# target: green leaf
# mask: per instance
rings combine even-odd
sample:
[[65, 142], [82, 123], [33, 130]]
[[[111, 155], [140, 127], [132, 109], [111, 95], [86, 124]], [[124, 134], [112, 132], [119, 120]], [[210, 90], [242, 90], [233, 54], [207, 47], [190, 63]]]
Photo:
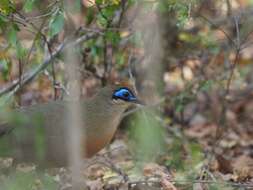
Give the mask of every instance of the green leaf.
[[8, 34], [8, 42], [13, 46], [15, 46], [17, 41], [17, 32], [18, 28], [13, 24], [10, 28]]
[[110, 41], [113, 45], [117, 45], [118, 44], [120, 40], [120, 36], [118, 32], [109, 31], [104, 35], [106, 35], [106, 39]]
[[0, 3], [0, 12], [4, 15], [8, 15], [13, 12], [15, 11], [15, 6], [14, 6], [12, 1], [10, 0], [1, 0]]
[[196, 143], [189, 143], [190, 154], [192, 161], [192, 165], [194, 166], [200, 163], [201, 163], [201, 162], [204, 158], [203, 152], [200, 145]]
[[103, 0], [96, 0], [95, 3], [99, 5], [103, 3]]
[[25, 5], [24, 3], [23, 10], [26, 12], [31, 12], [33, 10], [36, 0], [26, 0]]
[[179, 112], [183, 111], [184, 107], [182, 104], [178, 104], [177, 106], [176, 104], [176, 109], [175, 112], [177, 113], [181, 113]]
[[10, 70], [10, 61], [6, 59], [0, 59], [0, 69], [4, 80], [7, 80], [8, 79], [8, 75]]
[[17, 41], [16, 46], [16, 51], [18, 60], [19, 59], [23, 59], [25, 56], [27, 52], [27, 50], [23, 47], [19, 41]]
[[170, 146], [169, 151], [171, 156], [170, 157], [166, 162], [165, 164], [170, 167], [174, 168], [178, 170], [184, 170], [185, 166], [185, 163], [183, 159], [183, 153], [184, 149], [183, 142], [181, 138], [174, 138], [172, 144]]
[[87, 24], [90, 24], [94, 19], [95, 12], [93, 7], [89, 8], [88, 8], [86, 16], [87, 22]]
[[63, 29], [64, 23], [64, 15], [62, 11], [58, 11], [56, 15], [52, 18], [51, 19], [49, 23], [49, 34], [51, 37], [57, 34]]
[[111, 19], [114, 15], [115, 11], [119, 8], [118, 7], [117, 5], [110, 5], [112, 6], [108, 6], [102, 10], [103, 13], [105, 17], [108, 17], [106, 18]]
[[111, 5], [104, 7], [106, 8], [101, 8], [101, 12], [100, 10], [99, 14], [97, 14], [98, 23], [103, 26], [106, 26], [109, 20], [110, 22], [113, 18], [115, 14], [115, 12], [118, 8], [119, 10], [119, 6], [114, 4], [115, 5]]
[[120, 53], [117, 53], [116, 56], [116, 64], [120, 66], [121, 66], [125, 65], [123, 64], [126, 63], [125, 56]]
[[102, 26], [106, 26], [107, 24], [107, 20], [101, 15], [103, 14], [97, 14], [97, 20], [98, 24]]
[[6, 26], [8, 19], [1, 15], [0, 16], [0, 28], [2, 28]]
[[211, 80], [206, 80], [208, 81], [204, 81], [200, 83], [200, 90], [202, 91], [206, 91], [210, 90], [213, 84], [213, 81]]

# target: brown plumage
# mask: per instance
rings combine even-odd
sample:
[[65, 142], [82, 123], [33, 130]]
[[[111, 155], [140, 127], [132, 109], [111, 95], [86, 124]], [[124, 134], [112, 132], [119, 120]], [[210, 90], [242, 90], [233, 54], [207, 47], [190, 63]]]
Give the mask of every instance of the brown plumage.
[[[66, 127], [71, 127], [66, 125], [67, 106], [65, 101], [55, 101], [46, 104], [36, 105], [19, 109], [15, 112], [17, 115], [21, 115], [23, 121], [18, 124], [14, 124], [10, 122], [6, 122], [5, 124], [0, 124], [0, 148], [3, 141], [8, 144], [4, 146], [12, 148], [10, 155], [18, 161], [31, 162], [37, 163], [43, 165], [62, 166], [67, 164], [67, 132]], [[81, 100], [80, 103], [82, 110], [82, 122], [84, 131], [82, 135], [86, 141], [81, 142], [85, 145], [82, 154], [86, 157], [91, 157], [103, 148], [109, 143], [113, 136], [122, 117], [123, 112], [133, 103], [138, 103], [138, 99], [132, 100], [127, 100], [113, 97], [114, 92], [122, 88], [122, 86], [116, 85], [111, 85], [101, 89], [92, 99]], [[131, 90], [128, 86], [127, 88], [131, 94], [133, 94]]]

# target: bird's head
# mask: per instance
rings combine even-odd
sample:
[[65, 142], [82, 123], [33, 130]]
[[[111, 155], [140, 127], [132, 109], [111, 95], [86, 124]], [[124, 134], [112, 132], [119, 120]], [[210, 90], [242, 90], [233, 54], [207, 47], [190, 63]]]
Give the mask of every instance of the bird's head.
[[133, 90], [128, 87], [124, 86], [118, 86], [120, 87], [115, 87], [113, 93], [112, 91], [112, 95], [111, 100], [116, 104], [143, 104], [137, 97], [134, 93]]
[[100, 99], [109, 100], [105, 102], [109, 103], [111, 105], [123, 108], [126, 108], [130, 106], [135, 104], [139, 104], [141, 105], [143, 104], [137, 97], [131, 85], [121, 84], [116, 84], [112, 85], [109, 85], [101, 89], [97, 95]]

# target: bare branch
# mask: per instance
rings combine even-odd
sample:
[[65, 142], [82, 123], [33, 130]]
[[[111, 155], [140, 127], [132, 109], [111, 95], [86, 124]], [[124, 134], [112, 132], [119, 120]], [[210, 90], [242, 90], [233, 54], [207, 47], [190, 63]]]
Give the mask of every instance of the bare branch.
[[0, 96], [1, 96], [11, 91], [13, 91], [12, 94], [16, 93], [22, 86], [30, 82], [54, 60], [63, 50], [67, 48], [76, 46], [83, 42], [87, 41], [87, 40], [95, 38], [99, 36], [99, 34], [94, 32], [90, 33], [89, 33], [82, 36], [73, 41], [67, 39], [59, 45], [58, 46], [54, 52], [45, 59], [43, 63], [41, 63], [38, 67], [31, 71], [23, 75], [22, 84], [21, 86], [17, 87], [18, 83], [19, 84], [18, 79], [14, 80], [12, 84], [0, 90]]

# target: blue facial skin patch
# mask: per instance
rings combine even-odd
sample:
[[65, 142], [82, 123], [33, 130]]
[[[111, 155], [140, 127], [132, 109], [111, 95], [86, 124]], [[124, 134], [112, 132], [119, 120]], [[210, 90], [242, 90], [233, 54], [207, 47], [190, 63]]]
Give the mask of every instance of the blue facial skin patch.
[[120, 99], [125, 101], [134, 102], [137, 100], [137, 99], [133, 93], [127, 88], [120, 88], [116, 90], [113, 94], [113, 99]]

